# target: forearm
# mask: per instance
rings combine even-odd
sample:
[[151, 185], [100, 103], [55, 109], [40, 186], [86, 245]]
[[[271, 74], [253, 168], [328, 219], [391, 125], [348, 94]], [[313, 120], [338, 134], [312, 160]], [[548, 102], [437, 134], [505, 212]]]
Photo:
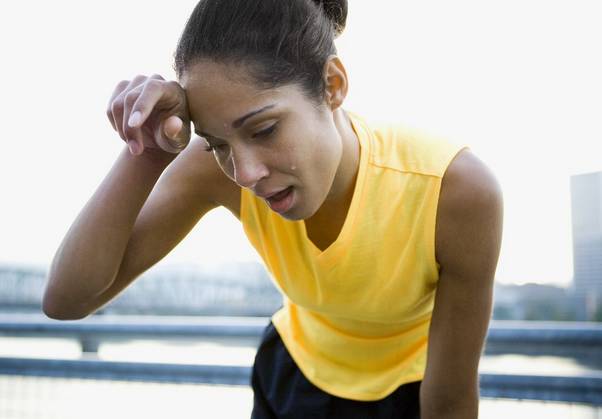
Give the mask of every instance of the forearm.
[[51, 317], [62, 318], [80, 317], [85, 312], [85, 304], [110, 286], [118, 271], [137, 216], [161, 174], [169, 162], [140, 156], [132, 156], [126, 146], [108, 174], [76, 218], [56, 252], [49, 269], [46, 288], [43, 301], [44, 312]]

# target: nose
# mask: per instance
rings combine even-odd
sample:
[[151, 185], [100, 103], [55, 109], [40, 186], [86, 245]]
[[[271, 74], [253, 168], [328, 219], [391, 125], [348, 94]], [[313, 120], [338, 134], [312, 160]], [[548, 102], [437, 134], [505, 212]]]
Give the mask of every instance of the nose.
[[259, 156], [251, 150], [237, 149], [239, 150], [232, 150], [232, 157], [231, 161], [232, 165], [233, 177], [236, 183], [242, 187], [253, 189], [258, 181], [268, 176], [269, 172], [268, 168]]

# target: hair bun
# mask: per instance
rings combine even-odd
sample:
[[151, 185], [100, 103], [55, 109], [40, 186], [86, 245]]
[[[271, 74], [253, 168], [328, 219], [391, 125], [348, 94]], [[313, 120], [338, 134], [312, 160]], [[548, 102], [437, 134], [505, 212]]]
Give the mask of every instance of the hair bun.
[[333, 24], [335, 32], [335, 36], [339, 36], [343, 31], [345, 27], [348, 9], [348, 4], [347, 0], [314, 0], [314, 2], [320, 6], [326, 15]]

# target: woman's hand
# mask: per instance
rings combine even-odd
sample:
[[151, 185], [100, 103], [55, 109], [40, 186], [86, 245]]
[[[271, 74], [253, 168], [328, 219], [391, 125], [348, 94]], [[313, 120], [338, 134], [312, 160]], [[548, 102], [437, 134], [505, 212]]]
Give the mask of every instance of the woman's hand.
[[182, 151], [190, 141], [190, 120], [185, 93], [181, 86], [175, 81], [166, 81], [159, 75], [154, 75], [150, 77], [140, 75], [131, 80], [125, 80], [118, 83], [110, 99], [107, 111], [107, 115], [113, 127], [128, 145], [133, 155], [141, 155], [146, 150], [162, 154], [167, 153], [176, 154]]

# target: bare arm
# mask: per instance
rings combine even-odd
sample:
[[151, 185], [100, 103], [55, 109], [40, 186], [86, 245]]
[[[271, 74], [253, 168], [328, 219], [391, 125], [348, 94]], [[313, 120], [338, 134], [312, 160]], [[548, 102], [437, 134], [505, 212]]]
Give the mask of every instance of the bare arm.
[[[108, 174], [75, 220], [59, 247], [50, 266], [43, 301], [43, 311], [50, 317], [60, 319], [75, 319], [84, 317], [106, 303], [139, 275], [166, 255], [192, 228], [204, 213], [217, 205], [214, 194], [224, 177], [212, 156], [204, 151], [200, 140], [190, 142], [190, 128], [183, 90], [173, 82], [167, 82], [158, 76], [147, 77], [139, 76], [130, 82], [120, 82], [111, 99], [107, 115], [120, 136], [134, 151], [123, 150]], [[128, 123], [130, 114], [140, 111], [137, 125]]]
[[501, 244], [503, 217], [503, 205], [501, 189], [491, 172], [471, 153], [463, 153], [457, 157], [448, 169], [443, 182], [437, 219], [437, 258], [441, 266], [441, 271], [429, 333], [427, 365], [420, 393], [421, 415], [422, 419], [476, 419], [478, 415], [479, 397], [478, 366], [491, 314], [493, 295], [493, 282]]
[[[220, 169], [211, 153], [207, 153], [201, 139], [193, 139], [183, 152], [167, 167], [154, 187], [153, 182], [161, 171], [158, 167], [124, 151], [103, 183], [79, 215], [63, 241], [53, 261], [44, 298], [44, 312], [50, 317], [62, 319], [76, 319], [85, 317], [109, 302], [140, 275], [166, 256], [192, 229], [207, 212], [219, 206], [220, 196], [226, 189], [232, 190], [231, 182]], [[137, 183], [137, 177], [141, 177], [145, 180]]]
[[127, 244], [120, 268], [111, 286], [90, 302], [86, 312], [91, 313], [110, 301], [145, 271], [162, 259], [185, 238], [192, 229], [207, 212], [221, 204], [223, 195], [232, 191], [234, 185], [221, 170], [212, 154], [205, 151], [204, 141], [196, 138], [188, 146], [166, 170], [147, 200], [139, 214]]
[[126, 247], [139, 212], [168, 162], [162, 162], [131, 155], [126, 146], [108, 174], [74, 221], [56, 252], [49, 269], [47, 286], [43, 300], [43, 311], [51, 317], [62, 318], [76, 316], [86, 312], [86, 304], [109, 287], [116, 276], [122, 261]]

